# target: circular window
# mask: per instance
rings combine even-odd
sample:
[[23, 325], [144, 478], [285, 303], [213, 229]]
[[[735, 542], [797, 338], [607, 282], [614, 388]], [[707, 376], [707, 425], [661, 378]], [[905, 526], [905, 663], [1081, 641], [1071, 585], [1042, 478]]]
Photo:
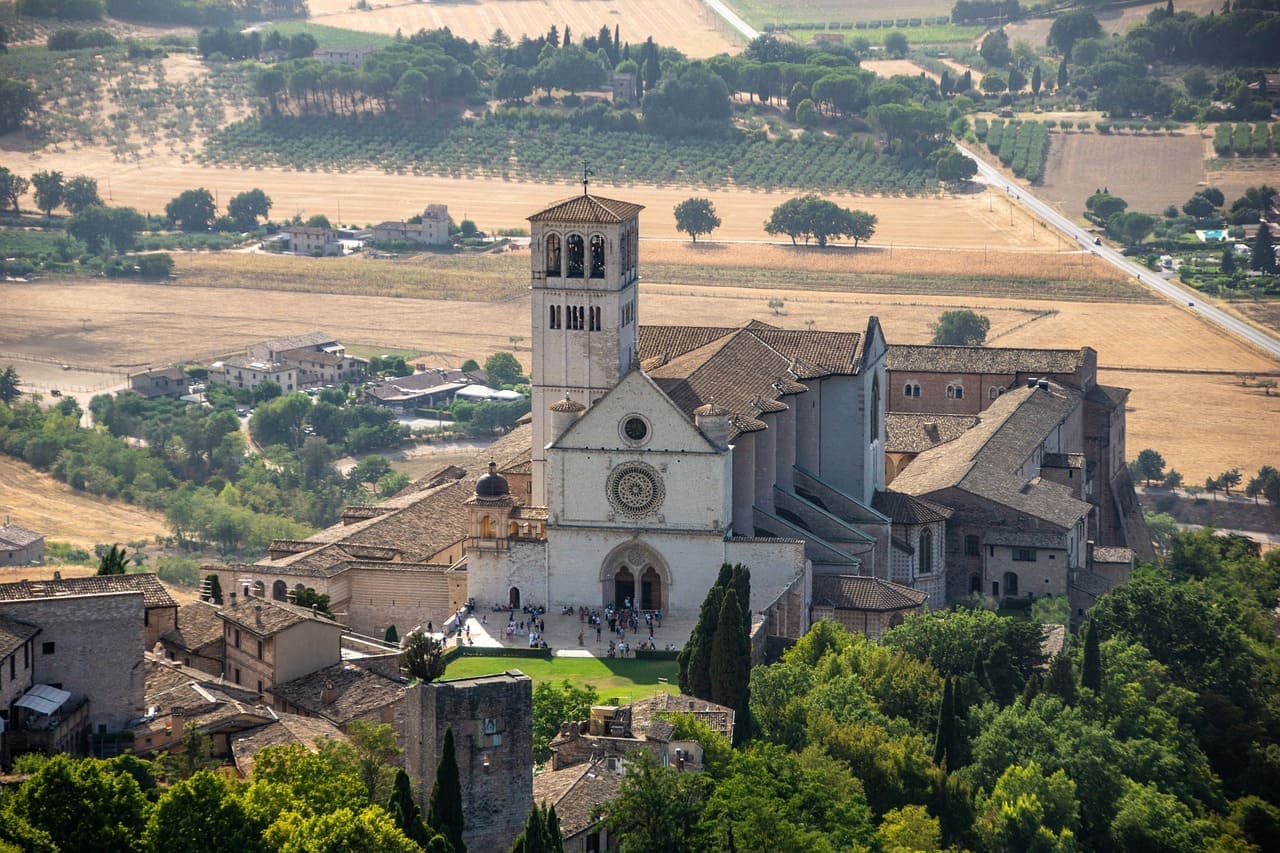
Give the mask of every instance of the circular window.
[[607, 484], [607, 498], [611, 506], [618, 512], [629, 517], [640, 517], [654, 513], [661, 505], [665, 497], [665, 489], [659, 473], [649, 466], [636, 462], [618, 466], [610, 475]]
[[623, 437], [630, 442], [637, 443], [642, 442], [647, 438], [649, 430], [648, 424], [642, 417], [636, 416], [630, 416], [623, 421], [622, 428]]

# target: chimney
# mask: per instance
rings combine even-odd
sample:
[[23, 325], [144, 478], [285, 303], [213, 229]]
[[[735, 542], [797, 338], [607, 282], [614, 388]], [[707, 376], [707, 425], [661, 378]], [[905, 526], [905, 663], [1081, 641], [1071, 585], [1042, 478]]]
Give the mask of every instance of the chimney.
[[233, 591], [229, 593], [230, 602], [230, 606], [233, 608], [237, 605], [237, 593]]
[[1040, 379], [1037, 384], [1039, 389], [1045, 391], [1049, 391], [1049, 383], [1047, 379]]
[[326, 680], [322, 690], [320, 700], [322, 705], [329, 705], [336, 699], [336, 691], [332, 680]]
[[262, 625], [262, 605], [255, 605], [255, 619], [258, 626]]
[[1093, 571], [1094, 556], [1095, 542], [1092, 540], [1086, 540], [1086, 551], [1085, 568], [1090, 571]]
[[1034, 377], [1029, 377], [1026, 381], [1026, 388], [1031, 389], [1037, 387], [1038, 380]]
[[246, 600], [250, 597], [250, 586], [248, 583], [244, 583], [242, 586], [243, 595]]
[[175, 707], [171, 709], [170, 726], [170, 735], [173, 741], [181, 741], [185, 728], [185, 709], [182, 707]]
[[52, 581], [61, 581], [62, 579], [60, 570], [54, 570]]
[[728, 446], [731, 413], [711, 400], [706, 404], [694, 410], [695, 425], [706, 437], [710, 441], [718, 447], [723, 448]]

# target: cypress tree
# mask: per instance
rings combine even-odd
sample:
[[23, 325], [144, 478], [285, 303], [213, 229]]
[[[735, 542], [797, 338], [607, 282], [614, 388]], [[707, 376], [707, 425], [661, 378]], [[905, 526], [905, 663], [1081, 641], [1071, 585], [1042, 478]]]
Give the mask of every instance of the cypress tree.
[[464, 829], [464, 821], [459, 769], [456, 758], [454, 739], [450, 726], [445, 733], [441, 757], [437, 768], [435, 781], [429, 801], [427, 821], [431, 827], [443, 835], [454, 848], [455, 853], [465, 853], [466, 849], [462, 836]]
[[387, 809], [396, 824], [406, 836], [424, 848], [429, 844], [434, 834], [426, 826], [421, 818], [421, 810], [413, 798], [409, 778], [403, 769], [397, 769], [392, 793], [387, 805]]
[[682, 693], [711, 700], [711, 689], [709, 675], [709, 666], [712, 638], [715, 632], [725, 590], [717, 583], [708, 592], [701, 608], [699, 618], [686, 644], [677, 657], [679, 668], [679, 684]]
[[546, 853], [546, 829], [542, 807], [535, 802], [530, 811], [524, 829], [514, 842], [509, 853]]
[[1073, 705], [1075, 701], [1075, 678], [1073, 668], [1069, 657], [1061, 652], [1054, 656], [1050, 664], [1048, 678], [1046, 686], [1047, 692], [1062, 699], [1066, 705]]
[[1090, 689], [1096, 694], [1101, 692], [1102, 680], [1102, 671], [1099, 641], [1095, 622], [1090, 620], [1086, 629], [1081, 678], [1081, 687]]
[[1042, 76], [1041, 67], [1037, 64], [1032, 71], [1031, 86], [1034, 97], [1038, 99], [1042, 86]]
[[717, 625], [711, 642], [709, 667], [710, 701], [735, 709], [734, 742], [739, 745], [745, 738], [748, 730], [750, 661], [750, 641], [742, 629], [742, 612], [736, 590], [730, 588], [724, 592]]
[[1273, 275], [1277, 270], [1277, 264], [1275, 255], [1274, 244], [1269, 227], [1266, 223], [1261, 223], [1251, 250], [1250, 265], [1252, 269]]
[[208, 586], [208, 598], [211, 603], [218, 605], [223, 605], [223, 596], [220, 584], [219, 576], [215, 574], [211, 574], [207, 576]]
[[1230, 275], [1234, 273], [1236, 269], [1234, 251], [1230, 246], [1224, 249], [1221, 261], [1221, 273]]
[[933, 759], [936, 764], [943, 766], [949, 753], [954, 752], [954, 746], [956, 727], [953, 678], [946, 678], [944, 684], [944, 690], [940, 708], [935, 738]]
[[742, 629], [745, 635], [749, 637], [751, 628], [750, 589], [750, 569], [739, 562], [732, 567], [731, 578], [731, 584], [737, 595], [742, 614]]
[[550, 853], [564, 853], [563, 840], [557, 813], [554, 805], [550, 805], [547, 810], [545, 821], [548, 839], [550, 844], [549, 849]]
[[1059, 92], [1065, 90], [1068, 84], [1068, 74], [1066, 58], [1064, 57], [1061, 61], [1058, 69], [1057, 78], [1057, 88]]

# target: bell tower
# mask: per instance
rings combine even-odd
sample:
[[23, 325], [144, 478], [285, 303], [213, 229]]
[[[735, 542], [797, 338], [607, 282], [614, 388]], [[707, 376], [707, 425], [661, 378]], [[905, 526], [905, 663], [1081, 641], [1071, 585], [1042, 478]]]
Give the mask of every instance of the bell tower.
[[582, 193], [555, 203], [529, 217], [531, 225], [532, 349], [532, 504], [546, 506], [545, 447], [558, 438], [550, 406], [567, 399], [589, 408], [635, 366], [638, 339], [638, 218], [642, 205], [590, 195], [585, 172]]

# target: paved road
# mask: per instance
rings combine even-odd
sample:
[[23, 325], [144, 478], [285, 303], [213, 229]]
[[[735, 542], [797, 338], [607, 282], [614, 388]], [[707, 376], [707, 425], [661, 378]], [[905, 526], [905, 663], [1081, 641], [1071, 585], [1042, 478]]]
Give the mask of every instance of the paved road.
[[752, 28], [740, 17], [719, 0], [704, 0], [705, 4], [716, 14], [720, 16], [726, 23], [742, 35], [748, 42], [753, 41], [762, 34]]
[[1002, 188], [1016, 202], [1030, 213], [1063, 233], [1158, 294], [1187, 309], [1211, 324], [1244, 340], [1274, 358], [1280, 358], [1280, 339], [1252, 326], [1205, 302], [1201, 296], [1163, 279], [1144, 266], [1134, 263], [1119, 251], [1107, 245], [1093, 245], [1095, 235], [1077, 225], [1046, 202], [1027, 192], [1025, 188], [1011, 184], [1006, 177], [962, 145], [957, 145], [960, 151], [973, 159], [979, 165], [976, 179], [998, 189]]

